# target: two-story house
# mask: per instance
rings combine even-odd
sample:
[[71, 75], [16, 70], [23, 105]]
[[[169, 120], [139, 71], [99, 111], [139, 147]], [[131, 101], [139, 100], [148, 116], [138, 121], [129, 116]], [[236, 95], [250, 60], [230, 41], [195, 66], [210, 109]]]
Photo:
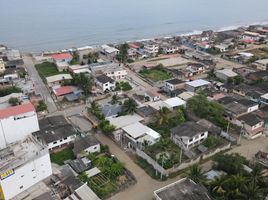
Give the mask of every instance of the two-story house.
[[172, 129], [171, 130], [171, 138], [174, 142], [176, 144], [182, 148], [184, 149], [188, 149], [193, 147], [199, 144], [203, 141], [208, 137], [208, 130], [202, 126], [194, 122], [190, 121], [189, 121]]
[[116, 83], [113, 79], [109, 77], [104, 74], [103, 75], [97, 76], [95, 80], [96, 86], [97, 86], [104, 92], [111, 91], [115, 88], [116, 84]]
[[186, 82], [179, 79], [175, 78], [173, 79], [167, 80], [164, 82], [164, 86], [163, 89], [168, 92], [171, 92], [177, 89], [181, 89], [184, 88], [185, 84], [185, 83]]

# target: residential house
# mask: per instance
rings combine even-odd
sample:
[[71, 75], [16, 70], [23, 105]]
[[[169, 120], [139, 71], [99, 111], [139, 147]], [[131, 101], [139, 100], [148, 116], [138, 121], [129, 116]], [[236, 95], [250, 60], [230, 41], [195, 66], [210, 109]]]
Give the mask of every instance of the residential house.
[[154, 116], [156, 112], [156, 110], [149, 106], [144, 106], [137, 108], [137, 109], [136, 113], [140, 115], [140, 116], [144, 118], [145, 123], [150, 122], [151, 120]]
[[47, 77], [46, 76], [46, 81], [49, 87], [58, 86], [56, 85], [61, 85], [65, 82], [64, 81], [68, 80], [72, 80], [72, 76], [69, 74], [57, 74], [59, 75], [55, 75]]
[[104, 104], [106, 105], [102, 106], [101, 110], [105, 118], [105, 119], [114, 118], [118, 116], [123, 110], [122, 105], [116, 104]]
[[161, 100], [158, 100], [160, 101], [149, 103], [148, 107], [149, 106], [155, 110], [158, 111], [162, 108], [165, 107], [169, 109], [171, 109], [170, 105], [165, 102]]
[[265, 94], [260, 97], [260, 102], [265, 105], [268, 105], [268, 93]]
[[178, 97], [172, 97], [174, 98], [170, 98], [164, 101], [168, 106], [169, 108], [173, 108], [174, 109], [180, 107], [186, 107], [186, 102]]
[[230, 69], [220, 69], [222, 70], [217, 70], [215, 73], [216, 77], [223, 81], [227, 82], [229, 78], [233, 78], [237, 76], [238, 76], [238, 74], [234, 72]]
[[104, 74], [103, 75], [97, 76], [95, 80], [96, 86], [97, 86], [104, 92], [106, 92], [114, 90], [115, 86], [116, 86], [116, 82], [112, 79]]
[[155, 44], [145, 44], [144, 47], [144, 52], [151, 56], [155, 56], [159, 51], [159, 45]]
[[247, 77], [249, 80], [254, 82], [255, 81], [263, 80], [264, 81], [268, 81], [268, 71], [259, 71], [255, 72], [249, 73]]
[[59, 72], [67, 71], [69, 67], [69, 64], [66, 62], [56, 62], [56, 66]]
[[102, 52], [104, 55], [115, 57], [119, 52], [119, 50], [111, 46], [104, 44], [106, 45], [103, 45], [101, 46]]
[[69, 72], [73, 74], [78, 74], [82, 73], [91, 74], [91, 72], [89, 68], [89, 65], [72, 65], [68, 67]]
[[229, 45], [222, 43], [223, 44], [216, 45], [213, 47], [221, 52], [221, 53], [226, 52], [229, 50]]
[[175, 45], [165, 45], [160, 48], [162, 48], [164, 53], [167, 54], [173, 54], [178, 52], [179, 51], [179, 47]]
[[245, 31], [243, 35], [242, 36], [241, 41], [245, 41], [243, 42], [247, 41], [250, 41], [255, 42], [259, 40], [260, 38], [260, 34], [255, 32]]
[[255, 138], [262, 135], [264, 130], [264, 121], [255, 114], [251, 113], [244, 115], [237, 118], [238, 125], [242, 127], [242, 130], [245, 136], [251, 139]]
[[196, 93], [192, 92], [186, 91], [188, 92], [184, 92], [178, 95], [178, 97], [184, 100], [185, 101], [186, 101], [193, 97], [195, 94]]
[[75, 141], [74, 142], [74, 146], [73, 150], [74, 154], [77, 158], [80, 158], [89, 153], [101, 152], [100, 151], [100, 142], [94, 137], [96, 136], [90, 135], [85, 135], [87, 136], [76, 137]]
[[115, 140], [115, 141], [120, 142], [122, 140], [122, 136], [123, 132], [122, 128], [132, 124], [134, 124], [138, 122], [141, 122], [145, 119], [139, 115], [135, 114], [132, 115], [129, 115], [121, 116], [114, 118], [110, 118], [108, 119], [111, 125], [115, 126], [115, 131], [112, 133]]
[[268, 135], [268, 106], [264, 106], [262, 107], [257, 111], [253, 113], [256, 114], [260, 119], [264, 121], [264, 131], [265, 135]]
[[3, 59], [0, 58], [0, 74], [3, 74], [5, 70], [5, 65]]
[[74, 143], [76, 136], [77, 132], [76, 131], [71, 124], [68, 123], [64, 116], [51, 116], [53, 117], [48, 117], [40, 120], [39, 123], [40, 127], [40, 131], [34, 133], [33, 135], [43, 144], [47, 146], [49, 150], [53, 151], [54, 149], [63, 148], [70, 145]]
[[182, 148], [187, 149], [191, 148], [197, 145], [198, 145], [208, 137], [208, 130], [202, 126], [194, 122], [190, 121], [184, 123], [183, 124], [171, 129], [171, 138], [174, 142], [176, 144]]
[[[30, 136], [28, 136], [20, 141], [14, 142], [7, 147], [0, 150], [1, 159], [0, 160], [0, 175], [1, 173], [0, 184], [1, 188], [0, 197], [1, 200], [8, 199], [22, 199], [25, 197], [25, 193], [30, 193], [32, 186], [35, 186], [52, 175], [52, 170], [50, 158], [48, 149], [43, 145], [39, 143], [36, 139]], [[9, 125], [16, 129], [20, 129], [24, 124], [18, 126], [14, 124]], [[20, 135], [18, 130], [13, 132], [18, 135]], [[30, 132], [27, 133], [30, 134]]]
[[268, 59], [260, 59], [262, 60], [258, 60], [251, 64], [255, 67], [257, 68], [255, 69], [262, 70], [263, 71], [268, 70]]
[[161, 136], [159, 136], [161, 135], [152, 129], [138, 122], [137, 123], [131, 124], [122, 128], [124, 132], [123, 133], [123, 144], [127, 146], [128, 148], [137, 149], [135, 148], [142, 149], [144, 143], [147, 142], [148, 145], [151, 145], [159, 141]]
[[171, 92], [177, 89], [179, 89], [184, 88], [185, 84], [185, 81], [180, 80], [176, 78], [173, 79], [164, 81], [166, 82], [164, 82], [164, 87], [163, 89], [168, 92]]
[[185, 83], [185, 89], [188, 91], [193, 92], [197, 92], [198, 90], [206, 88], [211, 85], [211, 83], [207, 81], [202, 79], [197, 79], [199, 80], [190, 81]]
[[155, 191], [154, 192], [154, 198], [157, 200], [213, 200], [208, 191], [202, 184], [198, 183], [196, 183], [190, 179], [186, 178], [184, 178], [177, 181]]
[[198, 75], [204, 73], [206, 69], [205, 65], [201, 63], [191, 63], [187, 65], [186, 70], [184, 70], [184, 73], [185, 77], [190, 77]]
[[152, 89], [153, 90], [147, 90], [144, 95], [145, 96], [145, 100], [147, 101], [156, 102], [154, 101], [159, 101], [161, 99], [160, 94], [156, 91]]
[[108, 62], [101, 62], [103, 63], [98, 63], [89, 65], [91, 71], [93, 76], [96, 76], [104, 74], [109, 77], [115, 80], [119, 80], [124, 78], [127, 76], [127, 72], [120, 64]]
[[9, 145], [16, 142], [24, 139], [30, 134], [39, 130], [39, 126], [36, 112], [34, 106], [30, 103], [27, 103], [19, 105], [5, 108], [0, 110], [0, 149], [5, 148]]
[[53, 93], [58, 101], [62, 101], [64, 98], [68, 100], [69, 101], [73, 101], [78, 100], [81, 96], [82, 91], [80, 90], [77, 89], [79, 88], [72, 86], [56, 86], [52, 88]]
[[56, 54], [52, 54], [51, 57], [55, 63], [59, 62], [63, 62], [67, 63], [71, 62], [72, 58], [72, 55], [69, 53], [58, 53]]

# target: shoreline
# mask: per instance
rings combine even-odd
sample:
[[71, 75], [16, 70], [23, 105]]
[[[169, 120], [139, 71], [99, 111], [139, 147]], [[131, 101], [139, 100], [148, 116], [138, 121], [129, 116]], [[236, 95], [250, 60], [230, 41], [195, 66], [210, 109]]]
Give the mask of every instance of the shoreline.
[[[67, 48], [55, 50], [51, 50], [31, 51], [27, 51], [21, 50], [22, 53], [27, 54], [33, 54], [50, 53], [54, 53], [68, 51], [73, 51], [76, 49], [87, 47], [90, 48], [98, 47], [104, 44], [111, 44], [116, 45], [121, 44], [126, 42], [127, 43], [137, 42], [148, 41], [158, 39], [166, 38], [179, 37], [195, 35], [199, 35], [204, 31], [211, 30], [214, 32], [220, 32], [232, 30], [235, 30], [241, 27], [247, 27], [255, 25], [268, 25], [268, 20], [266, 21], [265, 19], [265, 21], [242, 24], [241, 24], [226, 26], [219, 28], [212, 29], [196, 30], [180, 33], [176, 34], [172, 34], [160, 35], [156, 37], [148, 38], [137, 39], [121, 41], [113, 42], [102, 43], [100, 42], [97, 44], [90, 44], [92, 45], [85, 44], [84, 46]], [[8, 44], [4, 44], [4, 45], [9, 47]], [[15, 49], [17, 48], [15, 47], [14, 47]]]

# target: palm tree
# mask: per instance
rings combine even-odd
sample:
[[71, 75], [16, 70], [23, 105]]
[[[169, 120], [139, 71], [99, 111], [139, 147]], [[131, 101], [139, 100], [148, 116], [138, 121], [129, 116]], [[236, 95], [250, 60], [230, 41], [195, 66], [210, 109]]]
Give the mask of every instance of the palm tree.
[[264, 177], [263, 178], [264, 173], [262, 172], [262, 168], [258, 165], [254, 165], [252, 169], [252, 171], [249, 175], [249, 176], [248, 180], [254, 184], [255, 185], [257, 185]]
[[115, 162], [117, 163], [114, 163], [111, 165], [109, 169], [109, 173], [112, 178], [116, 178], [117, 177], [123, 173], [124, 165], [124, 164], [120, 162]]
[[196, 183], [205, 183], [207, 180], [207, 178], [205, 174], [202, 170], [202, 169], [199, 165], [195, 164], [196, 165], [191, 166], [189, 171], [186, 174], [187, 178], [192, 180]]
[[225, 195], [226, 191], [224, 187], [225, 187], [225, 184], [227, 180], [225, 175], [221, 175], [220, 177], [217, 177], [210, 183], [212, 195], [213, 193], [215, 197], [216, 196], [225, 197]]
[[88, 60], [88, 64], [95, 63], [96, 63], [99, 58], [99, 56], [98, 52], [95, 52], [91, 53], [91, 51], [86, 57]]
[[157, 120], [159, 125], [162, 125], [167, 123], [169, 119], [169, 114], [172, 112], [166, 107], [162, 107], [157, 113]]
[[229, 179], [226, 180], [226, 185], [228, 188], [226, 194], [226, 195], [228, 198], [229, 199], [237, 199], [241, 198], [241, 191], [244, 186], [245, 186], [246, 182], [246, 177], [240, 174], [236, 175], [232, 175]]
[[249, 182], [249, 183], [245, 185], [242, 191], [242, 199], [245, 200], [263, 200], [265, 197], [262, 189], [260, 189], [260, 187], [255, 184], [253, 183], [255, 182]]
[[124, 102], [123, 107], [124, 114], [125, 113], [130, 114], [134, 114], [134, 112], [135, 112], [137, 108], [137, 104], [135, 100], [133, 98], [129, 98]]
[[92, 113], [95, 113], [100, 112], [100, 106], [96, 101], [92, 101], [90, 105], [89, 111]]

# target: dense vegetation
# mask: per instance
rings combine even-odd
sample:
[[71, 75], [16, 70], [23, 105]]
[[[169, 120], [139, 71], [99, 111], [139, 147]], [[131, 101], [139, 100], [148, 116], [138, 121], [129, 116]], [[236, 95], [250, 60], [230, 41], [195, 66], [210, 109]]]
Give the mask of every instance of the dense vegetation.
[[15, 86], [10, 86], [12, 87], [1, 88], [0, 91], [0, 97], [1, 97], [14, 93], [20, 93], [23, 91], [21, 89]]

